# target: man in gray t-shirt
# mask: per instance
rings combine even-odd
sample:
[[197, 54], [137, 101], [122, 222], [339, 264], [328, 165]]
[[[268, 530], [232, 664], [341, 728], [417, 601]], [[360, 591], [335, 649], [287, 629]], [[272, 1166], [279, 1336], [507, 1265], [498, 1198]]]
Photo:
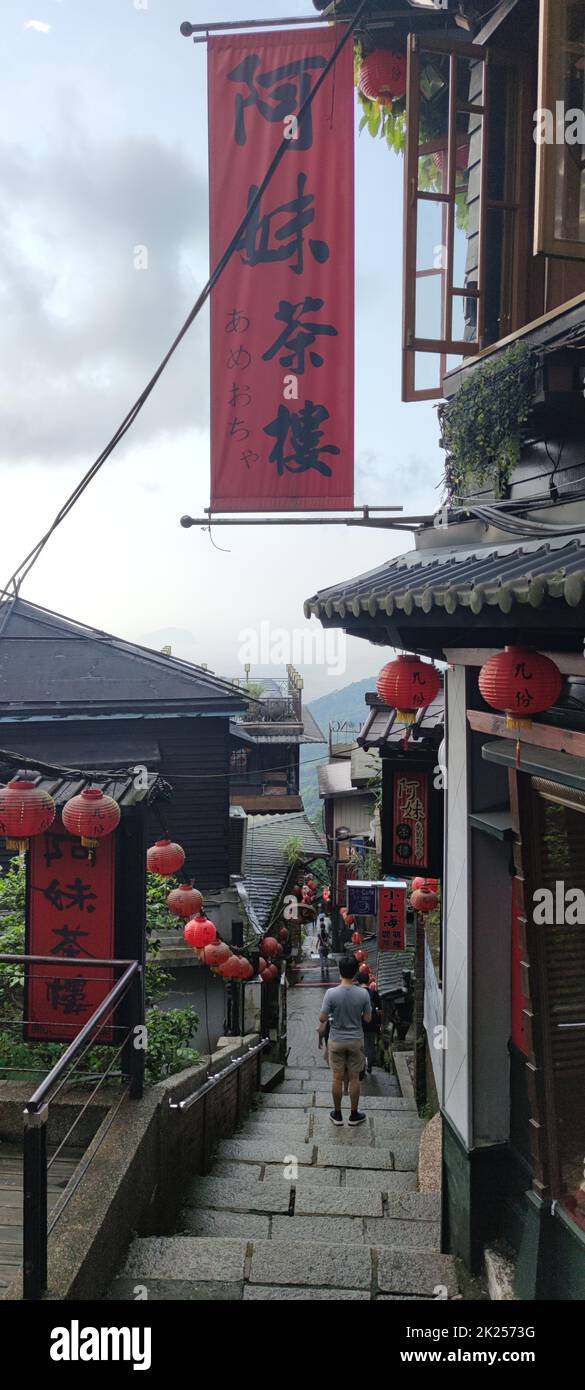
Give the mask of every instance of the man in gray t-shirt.
[[365, 1066], [363, 1023], [371, 1021], [371, 1004], [369, 992], [356, 986], [354, 982], [358, 969], [358, 963], [352, 955], [341, 958], [339, 966], [341, 980], [338, 986], [326, 991], [322, 1004], [319, 1033], [323, 1034], [328, 1022], [330, 1026], [328, 1049], [329, 1061], [332, 1073], [332, 1095], [334, 1108], [330, 1115], [333, 1125], [343, 1125], [341, 1108], [343, 1077], [347, 1070], [351, 1108], [349, 1126], [354, 1127], [365, 1122], [366, 1116], [359, 1112], [360, 1084], [359, 1077]]

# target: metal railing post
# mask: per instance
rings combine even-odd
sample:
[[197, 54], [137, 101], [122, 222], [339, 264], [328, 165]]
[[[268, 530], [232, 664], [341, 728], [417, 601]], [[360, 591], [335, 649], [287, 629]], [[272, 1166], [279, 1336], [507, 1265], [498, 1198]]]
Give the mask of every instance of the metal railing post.
[[145, 1048], [142, 1042], [147, 1041], [144, 1029], [144, 1036], [137, 1036], [137, 1031], [144, 1023], [143, 996], [143, 980], [141, 970], [133, 980], [130, 996], [131, 1022], [128, 1049], [129, 1091], [130, 1099], [142, 1099], [144, 1088], [145, 1056]]
[[24, 1110], [23, 1161], [23, 1296], [25, 1300], [40, 1300], [47, 1287], [47, 1147], [46, 1143], [48, 1106], [44, 1105], [39, 1111]]

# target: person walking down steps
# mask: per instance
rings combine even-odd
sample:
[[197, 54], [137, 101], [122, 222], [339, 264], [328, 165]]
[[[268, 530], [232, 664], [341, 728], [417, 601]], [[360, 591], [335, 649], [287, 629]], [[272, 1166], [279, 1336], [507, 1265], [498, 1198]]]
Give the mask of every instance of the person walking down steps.
[[320, 914], [318, 919], [317, 928], [317, 944], [320, 958], [321, 976], [321, 981], [329, 980], [329, 956], [331, 948], [331, 939], [329, 935], [328, 920], [324, 914]]
[[340, 984], [326, 991], [320, 1015], [320, 1034], [324, 1035], [328, 1021], [330, 1025], [328, 1048], [329, 1065], [332, 1073], [332, 1088], [333, 1110], [329, 1113], [333, 1125], [340, 1126], [344, 1123], [341, 1107], [344, 1073], [348, 1074], [351, 1109], [348, 1122], [351, 1128], [365, 1123], [366, 1115], [359, 1111], [360, 1087], [360, 1074], [365, 1068], [363, 1022], [370, 1023], [372, 1015], [369, 991], [354, 987], [358, 964], [353, 956], [346, 956], [339, 961]]

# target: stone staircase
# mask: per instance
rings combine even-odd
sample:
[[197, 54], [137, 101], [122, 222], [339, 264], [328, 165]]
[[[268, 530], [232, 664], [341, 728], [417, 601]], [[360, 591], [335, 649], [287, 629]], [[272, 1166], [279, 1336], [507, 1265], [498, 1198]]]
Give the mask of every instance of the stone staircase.
[[[0, 1298], [5, 1298], [10, 1285], [17, 1276], [22, 1265], [23, 1203], [23, 1164], [22, 1147], [0, 1140]], [[61, 1150], [60, 1156], [52, 1160], [49, 1150], [49, 1161], [47, 1201], [49, 1221], [55, 1208], [62, 1198], [68, 1183], [79, 1161], [82, 1151], [69, 1147]]]
[[[421, 1123], [414, 1102], [397, 1095], [397, 1083], [382, 1073], [366, 1079], [360, 1105], [368, 1120], [360, 1129], [336, 1128], [330, 1122], [329, 1072], [323, 1065], [287, 1068], [285, 1080], [274, 1091], [258, 1096], [258, 1105], [234, 1137], [220, 1144], [212, 1174], [192, 1181], [175, 1236], [134, 1239], [125, 1267], [110, 1289], [109, 1299], [206, 1300], [388, 1300], [452, 1298], [458, 1295], [453, 1259], [440, 1253], [439, 1194], [418, 1192], [416, 1173]], [[347, 1121], [349, 1101], [343, 1104]]]

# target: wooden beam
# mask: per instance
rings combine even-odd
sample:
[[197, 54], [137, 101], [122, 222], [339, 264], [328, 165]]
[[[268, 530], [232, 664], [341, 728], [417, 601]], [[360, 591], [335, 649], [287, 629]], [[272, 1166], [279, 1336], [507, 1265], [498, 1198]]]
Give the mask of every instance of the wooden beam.
[[[445, 661], [451, 666], [481, 667], [493, 656], [504, 648], [485, 648], [444, 648], [443, 653]], [[585, 657], [577, 653], [553, 652], [547, 651], [542, 653], [551, 659], [563, 675], [585, 678]]]
[[[579, 757], [585, 758], [585, 733], [555, 727], [542, 724], [533, 724], [531, 728], [521, 729], [520, 736], [522, 743], [563, 752]], [[519, 736], [517, 731], [507, 728], [505, 716], [467, 709], [467, 719], [471, 729], [477, 732], [516, 741]]]

